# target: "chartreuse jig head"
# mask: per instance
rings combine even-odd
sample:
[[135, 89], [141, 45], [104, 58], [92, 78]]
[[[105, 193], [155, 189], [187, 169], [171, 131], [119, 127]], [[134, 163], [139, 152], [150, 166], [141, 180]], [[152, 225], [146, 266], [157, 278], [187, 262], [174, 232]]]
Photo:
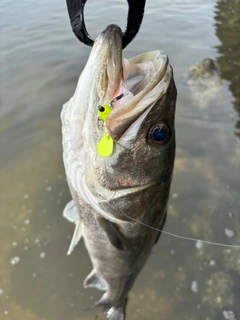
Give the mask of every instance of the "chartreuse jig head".
[[106, 122], [106, 117], [111, 113], [112, 109], [110, 106], [104, 105], [99, 105], [98, 108], [98, 115], [101, 120], [105, 122]]
[[[108, 157], [112, 154], [113, 150], [114, 141], [113, 140], [109, 134], [105, 134], [100, 141], [97, 146], [97, 153], [103, 157]], [[106, 121], [107, 116], [111, 113], [114, 106], [114, 102], [120, 99], [128, 93], [123, 93], [118, 96], [110, 101], [110, 106], [102, 104], [97, 107], [98, 115], [99, 119], [103, 121], [103, 122], [107, 122]]]

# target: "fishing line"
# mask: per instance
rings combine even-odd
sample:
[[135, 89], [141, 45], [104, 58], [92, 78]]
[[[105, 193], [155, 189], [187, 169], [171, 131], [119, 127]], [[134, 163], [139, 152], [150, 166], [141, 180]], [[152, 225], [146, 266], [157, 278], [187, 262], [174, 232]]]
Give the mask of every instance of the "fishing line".
[[153, 227], [148, 225], [141, 221], [139, 221], [129, 216], [120, 209], [122, 208], [118, 208], [127, 218], [144, 226], [154, 230], [157, 231], [159, 231], [170, 236], [186, 240], [195, 242], [199, 241], [206, 244], [209, 244], [218, 246], [232, 248], [240, 248], [240, 245], [230, 245], [222, 243], [215, 242], [209, 241], [204, 240], [195, 238], [187, 237], [179, 235]]

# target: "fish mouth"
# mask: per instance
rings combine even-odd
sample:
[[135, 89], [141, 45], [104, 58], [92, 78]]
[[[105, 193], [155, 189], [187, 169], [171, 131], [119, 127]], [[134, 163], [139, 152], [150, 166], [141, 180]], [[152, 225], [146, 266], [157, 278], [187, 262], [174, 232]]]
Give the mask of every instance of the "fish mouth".
[[139, 55], [129, 60], [122, 58], [122, 32], [119, 26], [114, 25], [110, 25], [99, 36], [94, 43], [93, 50], [98, 58], [98, 69], [95, 86], [98, 96], [99, 104], [111, 105], [109, 103], [117, 97], [122, 96], [119, 100], [114, 101], [112, 112], [106, 117], [106, 129], [113, 140], [117, 141], [124, 135], [124, 140], [128, 134], [132, 136], [132, 131], [136, 132], [142, 122], [148, 113], [161, 96], [165, 94], [172, 78], [172, 69], [169, 64], [167, 55], [162, 51], [154, 51]]

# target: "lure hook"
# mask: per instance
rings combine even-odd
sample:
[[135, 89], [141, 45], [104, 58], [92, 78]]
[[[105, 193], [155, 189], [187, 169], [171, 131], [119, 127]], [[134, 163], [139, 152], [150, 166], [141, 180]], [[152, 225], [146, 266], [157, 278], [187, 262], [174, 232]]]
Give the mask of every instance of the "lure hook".
[[[90, 36], [87, 31], [85, 24], [84, 17], [84, 7], [87, 1], [88, 0], [66, 0], [67, 4], [68, 12], [72, 29], [75, 35], [80, 41], [89, 46], [93, 46], [94, 40]], [[123, 34], [123, 39], [122, 41], [123, 45], [123, 49], [131, 42], [136, 35], [140, 28], [142, 21], [144, 13], [145, 4], [146, 0], [127, 0], [129, 8], [128, 12], [127, 23], [126, 28]]]

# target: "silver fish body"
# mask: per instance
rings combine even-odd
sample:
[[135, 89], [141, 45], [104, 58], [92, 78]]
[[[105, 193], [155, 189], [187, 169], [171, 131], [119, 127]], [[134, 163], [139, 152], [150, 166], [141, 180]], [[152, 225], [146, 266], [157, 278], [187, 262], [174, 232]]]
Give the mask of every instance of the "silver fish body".
[[[164, 52], [156, 51], [143, 54], [128, 60], [122, 58], [122, 32], [118, 26], [112, 25], [99, 35], [95, 42], [87, 63], [80, 77], [73, 97], [63, 107], [62, 113], [63, 155], [64, 163], [69, 186], [73, 200], [65, 207], [64, 216], [76, 225], [74, 235], [69, 250], [69, 254], [82, 236], [94, 268], [84, 282], [84, 287], [95, 287], [105, 292], [97, 305], [103, 305], [107, 310], [107, 318], [111, 320], [125, 319], [125, 307], [128, 293], [132, 286], [136, 277], [146, 261], [160, 233], [155, 229], [162, 229], [165, 220], [175, 154], [175, 133], [174, 124], [176, 97], [176, 88], [174, 82], [172, 69]], [[108, 157], [102, 157], [97, 151], [97, 145], [106, 133], [113, 141], [113, 153]], [[102, 104], [109, 105], [110, 101], [123, 93], [124, 97], [115, 102], [112, 112], [108, 115], [105, 122], [99, 122], [97, 107]]]

